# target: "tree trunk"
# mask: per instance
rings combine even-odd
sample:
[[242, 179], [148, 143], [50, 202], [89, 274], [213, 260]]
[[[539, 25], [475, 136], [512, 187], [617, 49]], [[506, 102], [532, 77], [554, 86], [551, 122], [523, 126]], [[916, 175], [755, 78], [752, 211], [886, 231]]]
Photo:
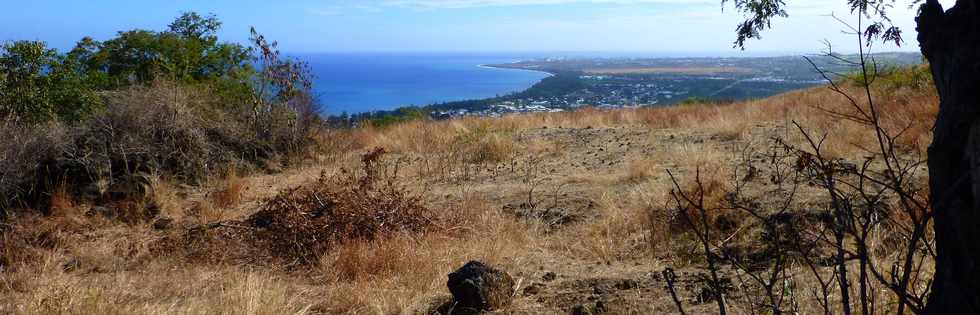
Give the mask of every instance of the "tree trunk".
[[934, 213], [937, 253], [935, 278], [926, 309], [926, 314], [980, 314], [980, 197], [980, 146], [980, 55], [980, 23], [977, 8], [978, 0], [958, 0], [953, 8], [945, 12], [937, 0], [929, 0], [922, 7], [917, 20], [921, 50], [930, 63], [940, 99], [940, 110], [935, 124], [933, 142], [929, 149], [930, 198]]

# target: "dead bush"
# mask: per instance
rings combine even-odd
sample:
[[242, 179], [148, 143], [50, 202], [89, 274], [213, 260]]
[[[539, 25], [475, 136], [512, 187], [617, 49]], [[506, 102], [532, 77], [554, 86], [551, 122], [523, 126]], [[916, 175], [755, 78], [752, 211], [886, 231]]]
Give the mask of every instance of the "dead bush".
[[165, 240], [158, 249], [170, 251], [182, 247], [189, 251], [190, 256], [220, 260], [229, 259], [262, 263], [259, 258], [270, 257], [274, 263], [307, 265], [319, 262], [323, 254], [341, 244], [356, 241], [369, 241], [385, 239], [398, 235], [412, 235], [441, 230], [455, 221], [453, 216], [440, 215], [423, 205], [422, 197], [400, 182], [395, 168], [384, 161], [385, 150], [378, 148], [362, 156], [363, 169], [357, 171], [345, 170], [333, 176], [324, 174], [314, 183], [284, 191], [265, 202], [257, 212], [241, 222], [228, 221], [204, 223], [201, 227], [192, 229], [183, 235]]
[[32, 125], [11, 121], [0, 121], [0, 154], [0, 219], [4, 218], [6, 209], [15, 205], [17, 200], [38, 200], [48, 189], [53, 188], [56, 183], [44, 181], [53, 179], [40, 176], [45, 167], [53, 165], [60, 153], [67, 149], [70, 145], [67, 135], [67, 128], [60, 124], [54, 122], [41, 125]]
[[256, 228], [255, 236], [258, 246], [269, 249], [272, 256], [314, 262], [332, 245], [350, 240], [370, 240], [400, 232], [422, 232], [433, 226], [431, 210], [423, 205], [421, 196], [412, 193], [404, 186], [397, 182], [397, 172], [383, 168], [384, 149], [378, 148], [362, 157], [363, 167], [362, 172], [343, 171], [337, 176], [323, 176], [313, 185], [284, 192], [268, 201], [260, 210], [248, 219], [249, 225]]
[[122, 175], [144, 172], [151, 173], [165, 170], [178, 179], [196, 181], [204, 178], [214, 168], [234, 159], [233, 151], [222, 150], [208, 140], [209, 130], [218, 126], [197, 116], [192, 109], [204, 105], [192, 103], [187, 91], [184, 99], [175, 99], [169, 85], [160, 85], [149, 87], [134, 87], [109, 94], [106, 111], [80, 127], [76, 134], [77, 149], [70, 153], [67, 159], [78, 164], [94, 177], [115, 179]]
[[[683, 194], [696, 197], [693, 203], [683, 199], [682, 207], [675, 207], [675, 213], [670, 214], [670, 230], [674, 233], [684, 233], [689, 231], [694, 227], [704, 230], [703, 223], [707, 223], [709, 229], [730, 233], [736, 229], [740, 220], [740, 213], [728, 206], [728, 191], [724, 183], [714, 178], [702, 183], [689, 184], [682, 192]], [[708, 209], [702, 214], [699, 208]]]

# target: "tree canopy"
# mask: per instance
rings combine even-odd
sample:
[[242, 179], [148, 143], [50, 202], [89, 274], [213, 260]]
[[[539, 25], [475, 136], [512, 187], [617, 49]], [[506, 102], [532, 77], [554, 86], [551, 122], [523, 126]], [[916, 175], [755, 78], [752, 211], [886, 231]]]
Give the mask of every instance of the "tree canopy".
[[[192, 85], [205, 85], [228, 103], [254, 106], [258, 96], [263, 101], [289, 102], [291, 98], [307, 92], [310, 88], [309, 72], [302, 63], [280, 58], [278, 51], [269, 50], [270, 44], [253, 29], [253, 47], [218, 40], [217, 33], [223, 25], [216, 16], [187, 12], [178, 17], [163, 31], [136, 29], [118, 32], [115, 37], [102, 41], [85, 36], [68, 52], [60, 53], [40, 41], [15, 41], [4, 43], [0, 53], [0, 117], [31, 121], [42, 121], [56, 118], [66, 121], [77, 121], [100, 107], [101, 101], [98, 92], [117, 89], [132, 85], [148, 84], [159, 79]], [[267, 90], [277, 94], [275, 99], [260, 95]], [[271, 88], [259, 85], [279, 86]]]

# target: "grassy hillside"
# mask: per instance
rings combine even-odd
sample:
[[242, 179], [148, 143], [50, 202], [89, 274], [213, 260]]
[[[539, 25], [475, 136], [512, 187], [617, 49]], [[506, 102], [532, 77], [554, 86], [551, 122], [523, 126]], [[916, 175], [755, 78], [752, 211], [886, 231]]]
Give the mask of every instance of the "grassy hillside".
[[[197, 313], [262, 314], [285, 313], [429, 313], [448, 299], [445, 275], [469, 260], [487, 261], [512, 274], [519, 282], [513, 306], [499, 313], [565, 313], [601, 302], [608, 313], [644, 314], [676, 311], [661, 273], [668, 266], [677, 272], [676, 290], [688, 313], [713, 312], [706, 257], [699, 249], [698, 232], [708, 226], [724, 249], [741, 252], [736, 257], [753, 257], [754, 271], [785, 265], [784, 307], [806, 313], [821, 312], [820, 283], [834, 278], [833, 264], [808, 269], [804, 257], [823, 258], [828, 245], [816, 242], [810, 251], [772, 251], [774, 235], [767, 220], [823, 211], [830, 200], [805, 172], [808, 166], [788, 148], [809, 146], [801, 129], [823, 141], [820, 154], [835, 163], [878, 168], [869, 152], [878, 144], [873, 129], [839, 114], [855, 111], [848, 99], [821, 86], [749, 102], [616, 110], [585, 109], [572, 112], [439, 121], [413, 120], [381, 128], [325, 129], [308, 136], [315, 144], [300, 154], [275, 158], [297, 162], [267, 167], [264, 172], [247, 172], [247, 168], [221, 167], [192, 184], [173, 173], [140, 173], [139, 186], [118, 198], [90, 197], [68, 177], [44, 177], [54, 188], [38, 196], [44, 201], [7, 209], [8, 217], [0, 221], [0, 313]], [[911, 160], [925, 155], [937, 106], [936, 94], [915, 68], [896, 71], [879, 80], [873, 91], [883, 128], [895, 134], [898, 154]], [[747, 314], [764, 310], [765, 290], [734, 264], [721, 262], [731, 310]], [[883, 266], [903, 253], [896, 238], [909, 220], [898, 213], [887, 213], [890, 224], [881, 225], [871, 256]], [[755, 204], [754, 209], [775, 209], [760, 220], [733, 207], [719, 207], [707, 214], [677, 200], [680, 191], [695, 193], [708, 203], [722, 204], [738, 195]], [[120, 96], [119, 106], [152, 101], [165, 87], [132, 89]], [[873, 286], [873, 305], [881, 309], [894, 308], [894, 297], [881, 285]], [[177, 107], [214, 120], [214, 114], [194, 112], [197, 97], [176, 98]], [[926, 259], [911, 286], [919, 288], [932, 272]], [[179, 143], [159, 154], [176, 153], [205, 157]], [[160, 120], [151, 112], [120, 113], [135, 119]], [[852, 95], [862, 95], [855, 80], [841, 86]], [[909, 185], [923, 185], [925, 174], [911, 175]], [[54, 134], [33, 144], [65, 139]], [[702, 225], [681, 218], [705, 218]], [[4, 137], [20, 133], [3, 128]]]

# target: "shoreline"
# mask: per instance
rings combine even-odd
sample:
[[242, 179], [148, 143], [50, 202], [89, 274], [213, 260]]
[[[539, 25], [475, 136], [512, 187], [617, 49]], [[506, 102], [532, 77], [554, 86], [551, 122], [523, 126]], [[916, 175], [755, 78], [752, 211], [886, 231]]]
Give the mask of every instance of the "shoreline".
[[495, 66], [487, 64], [481, 64], [476, 67], [488, 69], [503, 70], [507, 70], [526, 71], [544, 73], [548, 75], [548, 77], [552, 77], [556, 75], [555, 73], [549, 71], [543, 70], [538, 70], [519, 68], [515, 68]]
[[[425, 107], [442, 104], [449, 103], [471, 101], [481, 101], [496, 98], [492, 96], [491, 97], [464, 99], [432, 103], [421, 105], [399, 105], [389, 109], [358, 112], [346, 112], [349, 114], [362, 114], [375, 113], [394, 112], [400, 109], [414, 106], [421, 107]], [[485, 69], [498, 70], [526, 71], [531, 72], [542, 73], [546, 75], [546, 76], [532, 83], [531, 85], [512, 93], [520, 93], [528, 90], [542, 82], [543, 79], [556, 76], [556, 74], [548, 71], [517, 68], [501, 67], [495, 66], [488, 64], [477, 64], [476, 67]], [[339, 114], [334, 113], [325, 113], [327, 117], [334, 117]]]

